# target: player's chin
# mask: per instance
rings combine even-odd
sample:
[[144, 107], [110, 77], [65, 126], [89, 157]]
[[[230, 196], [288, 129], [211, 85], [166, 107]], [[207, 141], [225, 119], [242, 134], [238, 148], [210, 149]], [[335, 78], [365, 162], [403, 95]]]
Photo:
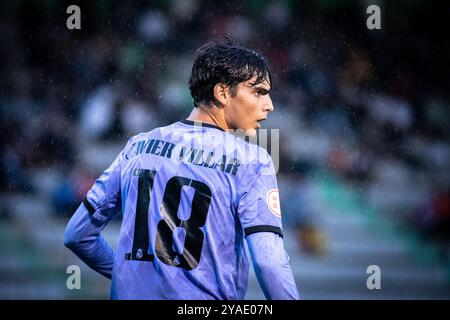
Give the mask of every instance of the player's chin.
[[255, 137], [257, 134], [256, 128], [250, 128], [245, 130], [245, 135], [251, 137]]

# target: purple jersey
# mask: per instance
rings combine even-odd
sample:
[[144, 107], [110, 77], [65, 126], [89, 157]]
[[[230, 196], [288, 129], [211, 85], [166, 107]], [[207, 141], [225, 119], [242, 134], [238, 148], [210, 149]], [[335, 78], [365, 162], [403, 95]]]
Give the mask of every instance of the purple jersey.
[[191, 121], [186, 120], [131, 137], [123, 150], [111, 165], [96, 181], [84, 200], [85, 205], [96, 220], [106, 222], [120, 212], [124, 214], [113, 268], [111, 294], [112, 299], [244, 299], [247, 286], [250, 259], [245, 239], [248, 234], [264, 231], [273, 232], [282, 236], [282, 228], [275, 171], [271, 158], [265, 150], [256, 145], [247, 142], [211, 124], [196, 125]]

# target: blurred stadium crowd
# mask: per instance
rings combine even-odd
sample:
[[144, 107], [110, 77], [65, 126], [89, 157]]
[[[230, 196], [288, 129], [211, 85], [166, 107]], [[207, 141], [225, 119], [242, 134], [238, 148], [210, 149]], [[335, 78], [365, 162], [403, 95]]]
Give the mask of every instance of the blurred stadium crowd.
[[[100, 1], [81, 3], [82, 30], [66, 29], [66, 8], [70, 3], [55, 1], [2, 1], [0, 25], [0, 65], [1, 69], [0, 122], [2, 133], [0, 140], [0, 194], [39, 198], [47, 204], [48, 213], [66, 219], [71, 215], [95, 179], [121, 149], [131, 135], [183, 119], [193, 107], [187, 83], [195, 49], [214, 35], [228, 33], [238, 42], [262, 52], [272, 69], [274, 76], [272, 96], [275, 110], [267, 124], [269, 128], [279, 128], [281, 160], [279, 175], [283, 212], [289, 227], [295, 225], [306, 230], [314, 225], [314, 214], [305, 191], [311, 175], [334, 175], [355, 188], [366, 201], [391, 220], [418, 231], [430, 241], [437, 241], [450, 257], [450, 154], [449, 39], [433, 30], [448, 30], [448, 10], [437, 11], [429, 2], [400, 1], [396, 4], [382, 2], [382, 30], [367, 30], [365, 21], [366, 2], [303, 1], [229, 1], [225, 3], [193, 0], [167, 1]], [[15, 219], [9, 207], [2, 201], [0, 214], [3, 219]], [[421, 18], [432, 11], [440, 16], [426, 22]]]

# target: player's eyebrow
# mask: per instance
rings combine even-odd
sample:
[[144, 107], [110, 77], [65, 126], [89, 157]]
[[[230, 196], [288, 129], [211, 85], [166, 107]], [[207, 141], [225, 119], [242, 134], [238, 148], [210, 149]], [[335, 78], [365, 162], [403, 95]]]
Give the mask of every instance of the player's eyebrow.
[[251, 87], [255, 89], [257, 91], [261, 92], [263, 94], [268, 94], [271, 89], [272, 88], [267, 89], [266, 87], [258, 85], [252, 85]]
[[263, 83], [254, 84], [256, 83], [248, 83], [248, 87], [253, 88], [253, 89], [262, 91], [265, 95], [266, 94], [271, 90], [271, 85], [268, 89]]

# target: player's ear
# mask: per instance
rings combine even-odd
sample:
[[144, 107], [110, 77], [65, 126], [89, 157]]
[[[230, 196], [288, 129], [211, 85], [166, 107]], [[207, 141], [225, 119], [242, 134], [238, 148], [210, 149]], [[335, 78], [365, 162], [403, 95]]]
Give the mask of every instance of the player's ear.
[[219, 104], [219, 108], [221, 106], [225, 106], [230, 95], [229, 91], [229, 87], [221, 83], [217, 83], [214, 87], [214, 96], [216, 100]]

